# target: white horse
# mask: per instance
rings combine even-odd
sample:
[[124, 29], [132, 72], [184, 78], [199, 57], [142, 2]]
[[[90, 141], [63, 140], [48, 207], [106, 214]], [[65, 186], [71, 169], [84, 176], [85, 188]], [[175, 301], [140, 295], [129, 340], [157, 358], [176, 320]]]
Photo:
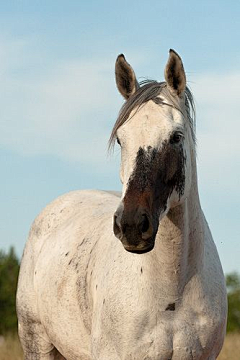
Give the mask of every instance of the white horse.
[[26, 359], [111, 360], [121, 360], [216, 359], [224, 341], [227, 311], [225, 281], [218, 255], [199, 202], [197, 180], [194, 126], [192, 118], [193, 102], [191, 94], [186, 85], [186, 80], [181, 58], [171, 49], [165, 72], [165, 82], [160, 83], [151, 81], [139, 85], [133, 70], [122, 55], [118, 56], [116, 63], [116, 77], [117, 87], [126, 100], [112, 133], [110, 143], [116, 139], [121, 147], [121, 179], [123, 186], [121, 201], [115, 194], [102, 191], [75, 191], [58, 198], [44, 209], [32, 226], [21, 264], [17, 296], [17, 308], [19, 323], [19, 334]]

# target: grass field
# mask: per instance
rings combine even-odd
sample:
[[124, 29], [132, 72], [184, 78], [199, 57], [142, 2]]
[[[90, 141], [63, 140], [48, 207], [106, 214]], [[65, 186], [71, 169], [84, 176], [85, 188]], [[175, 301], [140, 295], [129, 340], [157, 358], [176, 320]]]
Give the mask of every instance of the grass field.
[[[4, 342], [0, 343], [0, 360], [23, 360], [23, 356], [20, 344], [18, 339], [17, 336], [13, 338], [7, 337]], [[218, 360], [239, 360], [240, 358], [240, 334], [231, 334], [226, 337], [223, 349], [219, 357], [218, 356]], [[105, 359], [100, 359], [103, 360]]]
[[223, 348], [218, 358], [218, 360], [239, 360], [240, 358], [240, 334], [230, 334], [226, 337]]

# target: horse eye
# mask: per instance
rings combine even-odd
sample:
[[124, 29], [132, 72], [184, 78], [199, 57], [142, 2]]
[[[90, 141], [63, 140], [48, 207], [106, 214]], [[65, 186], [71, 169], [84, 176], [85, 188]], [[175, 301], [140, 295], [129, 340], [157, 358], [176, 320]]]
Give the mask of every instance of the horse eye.
[[170, 143], [175, 144], [180, 142], [182, 138], [182, 135], [178, 133], [175, 133], [172, 137], [170, 141]]
[[121, 144], [118, 137], [116, 139], [117, 143], [121, 146]]

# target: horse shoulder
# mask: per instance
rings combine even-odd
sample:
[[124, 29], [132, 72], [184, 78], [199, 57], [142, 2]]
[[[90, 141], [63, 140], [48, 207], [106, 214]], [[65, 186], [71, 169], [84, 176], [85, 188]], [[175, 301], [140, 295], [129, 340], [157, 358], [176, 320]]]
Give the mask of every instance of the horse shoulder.
[[[60, 336], [67, 341], [70, 333], [73, 338], [72, 344], [78, 344], [78, 334], [88, 337], [90, 322], [90, 311], [91, 299], [89, 299], [87, 285], [91, 268], [92, 249], [98, 237], [97, 227], [104, 226], [103, 217], [112, 223], [111, 217], [118, 200], [116, 196], [107, 192], [90, 190], [92, 191], [77, 191], [66, 194], [58, 198], [48, 205], [38, 216], [32, 225], [22, 261], [18, 289], [18, 311], [20, 322], [25, 321], [41, 322], [47, 328], [52, 342], [56, 344], [61, 343]], [[88, 234], [95, 231], [94, 236]]]
[[[215, 351], [216, 356], [221, 350], [225, 335], [226, 327], [227, 304], [225, 280], [217, 250], [207, 223], [204, 217], [203, 227], [205, 236], [204, 247], [204, 251], [203, 262], [192, 278], [188, 282], [184, 290], [182, 301], [182, 308], [179, 312], [179, 319], [184, 321], [186, 327], [183, 333], [177, 327], [180, 322], [176, 321], [175, 338], [175, 346], [183, 342], [182, 337], [188, 337], [189, 329], [193, 326], [200, 342], [205, 351]], [[195, 338], [195, 333], [189, 334], [189, 336]], [[213, 350], [213, 342], [215, 350]]]

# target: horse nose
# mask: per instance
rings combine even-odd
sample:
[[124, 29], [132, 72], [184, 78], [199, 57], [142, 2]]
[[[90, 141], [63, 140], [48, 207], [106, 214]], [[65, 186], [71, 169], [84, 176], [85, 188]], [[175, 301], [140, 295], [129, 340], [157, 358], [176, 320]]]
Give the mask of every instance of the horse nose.
[[[139, 210], [138, 209], [133, 216], [132, 212], [130, 213], [124, 213], [122, 206], [114, 213], [114, 224], [113, 228], [115, 236], [121, 240], [128, 232], [132, 230], [136, 235], [136, 232], [141, 239], [146, 240], [150, 238], [153, 234], [153, 228], [152, 223], [150, 217], [146, 212]], [[135, 239], [136, 242], [139, 239]]]

